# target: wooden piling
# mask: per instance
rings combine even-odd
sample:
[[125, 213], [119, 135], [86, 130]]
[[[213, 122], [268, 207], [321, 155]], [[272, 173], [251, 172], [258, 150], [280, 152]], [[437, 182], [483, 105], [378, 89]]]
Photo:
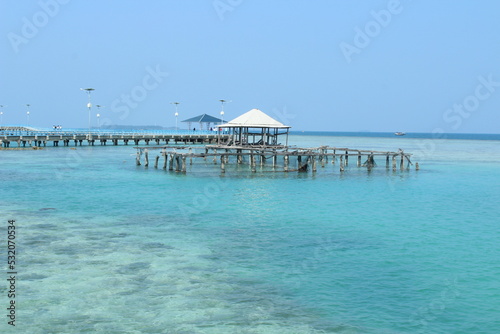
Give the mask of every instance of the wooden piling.
[[145, 162], [145, 167], [148, 167], [149, 163], [148, 154], [148, 150], [146, 149], [144, 150]]
[[140, 158], [141, 158], [141, 154], [139, 150], [138, 149], [136, 156], [136, 165], [139, 166], [141, 165]]
[[366, 166], [369, 172], [375, 165], [374, 156], [372, 152], [368, 157], [367, 159]]
[[180, 157], [177, 153], [175, 156], [175, 162], [176, 166], [175, 167], [175, 171], [177, 172], [181, 171], [181, 164]]
[[225, 164], [223, 156], [221, 156], [220, 169], [221, 167], [221, 173], [225, 173]]
[[238, 164], [242, 164], [243, 160], [242, 151], [241, 149], [238, 149], [236, 150], [237, 154], [237, 162]]
[[168, 169], [171, 171], [173, 171], [174, 159], [174, 155], [173, 153], [169, 155], [169, 165]]

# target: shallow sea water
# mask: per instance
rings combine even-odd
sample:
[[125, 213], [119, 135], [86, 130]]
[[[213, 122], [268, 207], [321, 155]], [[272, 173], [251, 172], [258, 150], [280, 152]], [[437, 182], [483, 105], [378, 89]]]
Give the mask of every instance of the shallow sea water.
[[[313, 136], [291, 136], [290, 143], [299, 146], [331, 146], [381, 150], [403, 149], [416, 154], [411, 160], [420, 162], [421, 170], [387, 171], [384, 159], [377, 159], [378, 166], [370, 172], [356, 166], [355, 158], [341, 175], [338, 163], [319, 167], [316, 175], [274, 172], [268, 167], [254, 174], [245, 166], [228, 166], [224, 176], [211, 160], [196, 159], [185, 175], [144, 166], [135, 167], [135, 151], [131, 146], [109, 147], [47, 148], [43, 150], [0, 150], [1, 233], [6, 241], [7, 219], [15, 219], [18, 227], [17, 243], [18, 281], [16, 333], [418, 333], [497, 333], [500, 328], [500, 282], [500, 222], [497, 202], [500, 194], [500, 141], [479, 140], [441, 140], [406, 138], [376, 138]], [[0, 303], [7, 306], [6, 284], [0, 287]], [[1, 332], [12, 330], [2, 315]], [[6, 273], [5, 259], [1, 264]]]

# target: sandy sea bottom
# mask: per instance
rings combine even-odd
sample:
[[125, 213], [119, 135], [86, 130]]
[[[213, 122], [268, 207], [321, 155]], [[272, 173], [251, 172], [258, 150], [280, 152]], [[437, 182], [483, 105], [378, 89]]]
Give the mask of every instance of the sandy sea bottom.
[[[229, 166], [224, 177], [211, 161], [196, 160], [186, 175], [134, 165], [135, 152], [131, 147], [51, 148], [36, 151], [0, 150], [1, 182], [1, 231], [6, 241], [7, 219], [17, 220], [17, 332], [36, 333], [465, 333], [497, 333], [500, 323], [497, 316], [500, 309], [499, 259], [500, 253], [499, 211], [495, 199], [500, 198], [500, 150], [496, 141], [321, 137], [296, 136], [291, 139], [301, 146], [329, 145], [415, 152], [422, 170], [388, 171], [382, 159], [372, 173], [352, 163], [342, 175], [331, 161], [314, 175], [261, 171], [253, 175], [246, 166]], [[7, 284], [0, 286], [2, 304], [8, 306]], [[0, 331], [12, 330], [3, 317]]]

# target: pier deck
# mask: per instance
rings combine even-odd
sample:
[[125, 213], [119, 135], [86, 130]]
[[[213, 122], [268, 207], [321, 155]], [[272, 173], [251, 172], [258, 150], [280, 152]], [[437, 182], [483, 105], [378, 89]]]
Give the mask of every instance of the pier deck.
[[132, 143], [136, 145], [143, 143], [148, 146], [151, 141], [157, 145], [173, 143], [194, 144], [198, 143], [209, 144], [227, 140], [228, 135], [219, 133], [212, 131], [202, 131], [172, 130], [166, 131], [158, 130], [126, 131], [90, 130], [69, 130], [61, 131], [57, 130], [51, 131], [30, 128], [10, 127], [0, 127], [0, 147], [10, 147], [13, 142], [18, 147], [34, 146], [37, 147], [45, 147], [48, 143], [52, 143], [52, 146], [82, 146], [84, 143], [92, 147], [97, 144], [104, 145], [108, 144], [115, 145]]

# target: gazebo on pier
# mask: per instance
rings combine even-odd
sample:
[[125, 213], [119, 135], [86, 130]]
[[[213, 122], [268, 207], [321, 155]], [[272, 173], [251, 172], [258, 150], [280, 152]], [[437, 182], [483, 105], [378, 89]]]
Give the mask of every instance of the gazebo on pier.
[[[269, 116], [260, 110], [258, 109], [253, 109], [226, 123], [217, 127], [224, 129], [228, 129], [230, 135], [230, 145], [253, 146], [288, 146], [288, 137], [290, 126], [285, 125]], [[279, 137], [285, 135], [285, 143], [280, 143]]]
[[198, 123], [199, 125], [199, 129], [201, 130], [203, 129], [203, 125], [205, 125], [205, 129], [208, 130], [210, 129], [212, 122], [214, 128], [223, 123], [225, 122], [221, 119], [211, 116], [207, 114], [204, 114], [184, 120], [183, 123], [188, 123], [188, 129], [191, 130], [191, 123]]

